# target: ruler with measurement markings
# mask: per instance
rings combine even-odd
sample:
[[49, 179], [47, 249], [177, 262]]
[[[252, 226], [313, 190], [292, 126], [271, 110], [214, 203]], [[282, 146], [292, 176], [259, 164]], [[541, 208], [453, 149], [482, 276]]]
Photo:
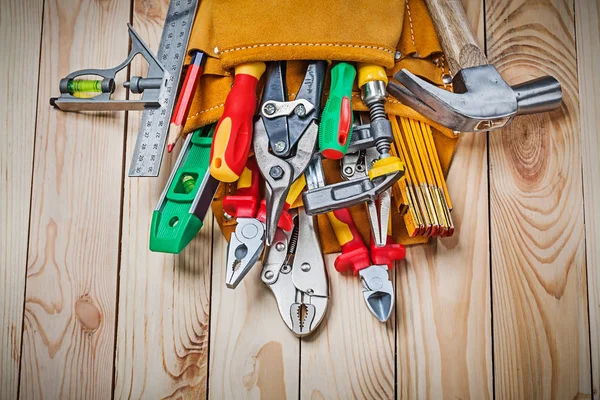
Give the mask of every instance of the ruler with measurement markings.
[[157, 55], [159, 61], [164, 69], [163, 81], [158, 100], [160, 106], [156, 108], [146, 108], [143, 112], [128, 175], [132, 177], [156, 177], [159, 173], [165, 147], [169, 125], [185, 57], [191, 30], [198, 3], [198, 0], [171, 0], [168, 10]]

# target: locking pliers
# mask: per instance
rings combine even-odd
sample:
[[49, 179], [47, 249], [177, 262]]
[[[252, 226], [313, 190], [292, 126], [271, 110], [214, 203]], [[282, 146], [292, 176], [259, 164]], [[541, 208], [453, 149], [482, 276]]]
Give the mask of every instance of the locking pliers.
[[261, 277], [263, 282], [270, 288], [276, 299], [281, 317], [292, 332], [299, 337], [305, 336], [314, 331], [323, 319], [328, 305], [328, 280], [318, 238], [314, 225], [313, 217], [306, 214], [303, 207], [289, 212], [296, 214], [294, 231], [288, 232], [281, 229], [277, 229], [273, 243], [264, 259]]

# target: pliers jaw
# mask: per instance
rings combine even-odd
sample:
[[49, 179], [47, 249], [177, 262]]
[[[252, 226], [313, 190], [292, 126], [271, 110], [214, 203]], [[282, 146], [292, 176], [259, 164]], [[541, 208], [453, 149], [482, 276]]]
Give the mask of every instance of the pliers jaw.
[[328, 301], [328, 284], [325, 269], [325, 265], [319, 250], [318, 239], [314, 230], [312, 217], [307, 216], [300, 207], [294, 232], [286, 232], [281, 229], [277, 229], [273, 246], [269, 248], [263, 264], [262, 280], [272, 291], [276, 299], [281, 317], [290, 330], [297, 336], [301, 337], [312, 333], [323, 319], [326, 312]]
[[394, 295], [393, 285], [389, 278], [387, 265], [372, 265], [368, 267], [360, 270], [359, 273], [363, 287], [363, 295], [369, 311], [381, 322], [386, 322], [389, 318], [393, 309]]
[[226, 284], [228, 288], [234, 289], [242, 280], [256, 263], [263, 252], [264, 246], [265, 227], [263, 223], [254, 218], [238, 218], [235, 232], [231, 236], [228, 246], [226, 273]]

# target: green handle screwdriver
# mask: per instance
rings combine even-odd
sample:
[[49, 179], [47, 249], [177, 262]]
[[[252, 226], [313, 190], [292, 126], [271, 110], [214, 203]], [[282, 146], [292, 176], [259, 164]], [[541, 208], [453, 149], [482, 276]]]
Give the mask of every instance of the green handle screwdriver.
[[331, 68], [331, 84], [329, 96], [326, 104], [321, 116], [321, 122], [319, 128], [319, 144], [322, 155], [329, 159], [341, 159], [345, 154], [351, 139], [353, 119], [352, 106], [351, 107], [352, 88], [356, 73], [355, 66], [345, 62], [340, 62]]

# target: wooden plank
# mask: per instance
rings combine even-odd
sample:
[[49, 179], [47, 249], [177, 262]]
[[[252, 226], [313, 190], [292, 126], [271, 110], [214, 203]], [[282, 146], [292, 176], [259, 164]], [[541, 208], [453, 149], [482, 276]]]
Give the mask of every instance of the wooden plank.
[[600, 62], [600, 6], [598, 2], [588, 1], [575, 1], [575, 20], [577, 44], [577, 54], [581, 133], [581, 148], [583, 165], [584, 189], [584, 217], [585, 222], [587, 271], [590, 330], [593, 393], [594, 399], [600, 399], [600, 272], [597, 267], [600, 263], [600, 233], [598, 229], [600, 222], [600, 186], [599, 182], [600, 170], [600, 163], [598, 155], [600, 151], [600, 139], [597, 132], [600, 121], [600, 105], [597, 100], [600, 96], [600, 78], [597, 73]]
[[24, 268], [26, 264], [27, 246], [36, 113], [43, 0], [11, 0], [2, 5], [0, 16], [0, 52], [4, 59], [0, 68], [3, 78], [0, 82], [0, 133], [0, 170], [4, 178], [0, 192], [0, 372], [0, 398], [5, 399], [17, 397], [21, 344], [21, 340], [25, 279]]
[[297, 398], [299, 387], [299, 341], [281, 320], [273, 294], [260, 280], [261, 264], [257, 263], [235, 290], [228, 289], [225, 285], [225, 272], [227, 243], [221, 234], [217, 224], [214, 224], [213, 264], [211, 310], [209, 399], [292, 399]]
[[[310, 336], [302, 339], [301, 352], [301, 390], [300, 395], [302, 399], [343, 399], [394, 398], [394, 347], [395, 319], [393, 314], [385, 324], [378, 321], [370, 312], [366, 306], [362, 292], [362, 286], [359, 278], [351, 275], [343, 275], [336, 271], [333, 264], [337, 254], [325, 255], [329, 277], [330, 291], [329, 308], [326, 316], [320, 327]], [[390, 276], [394, 280], [394, 271]]]
[[59, 80], [74, 69], [115, 66], [124, 59], [128, 51], [126, 23], [129, 17], [129, 3], [122, 1], [91, 2], [75, 0], [48, 0], [44, 6], [40, 83], [30, 228], [20, 393], [22, 398], [109, 398], [111, 394], [115, 320], [117, 267], [118, 261], [124, 114], [87, 114], [65, 113], [52, 109], [46, 101], [53, 95], [57, 95]]
[[[115, 398], [206, 398], [208, 354], [208, 335], [212, 230], [212, 217], [207, 215], [205, 225], [195, 239], [177, 256], [150, 252], [148, 242], [152, 213], [166, 184], [178, 153], [178, 148], [171, 154], [166, 154], [158, 178], [125, 178], [120, 289], [117, 337], [115, 388]], [[138, 0], [134, 2], [134, 28], [153, 51], [157, 51], [169, 2], [165, 0], [142, 1]], [[142, 113], [129, 113], [127, 132], [127, 165], [132, 155]], [[147, 68], [145, 61], [139, 59], [132, 68], [131, 74], [145, 76]]]
[[495, 393], [498, 398], [567, 398], [586, 397], [591, 395], [586, 279], [585, 242], [583, 211], [578, 90], [574, 17], [574, 2], [557, 0], [536, 2], [504, 0], [486, 0], [486, 10], [488, 55], [505, 79], [512, 84], [546, 74], [554, 75], [562, 84], [564, 100], [560, 110], [547, 114], [516, 118], [508, 128], [490, 134], [490, 198], [491, 222], [493, 334], [494, 338]]
[[[454, 207], [451, 215], [457, 229], [453, 237], [436, 240], [427, 245], [409, 247], [406, 260], [399, 265], [397, 273], [397, 347], [398, 399], [425, 398], [468, 398], [483, 399], [492, 397], [492, 365], [488, 222], [487, 140], [486, 134], [462, 134], [457, 146], [448, 178], [447, 184]], [[483, 0], [464, 0], [464, 4], [472, 29], [483, 44]]]

